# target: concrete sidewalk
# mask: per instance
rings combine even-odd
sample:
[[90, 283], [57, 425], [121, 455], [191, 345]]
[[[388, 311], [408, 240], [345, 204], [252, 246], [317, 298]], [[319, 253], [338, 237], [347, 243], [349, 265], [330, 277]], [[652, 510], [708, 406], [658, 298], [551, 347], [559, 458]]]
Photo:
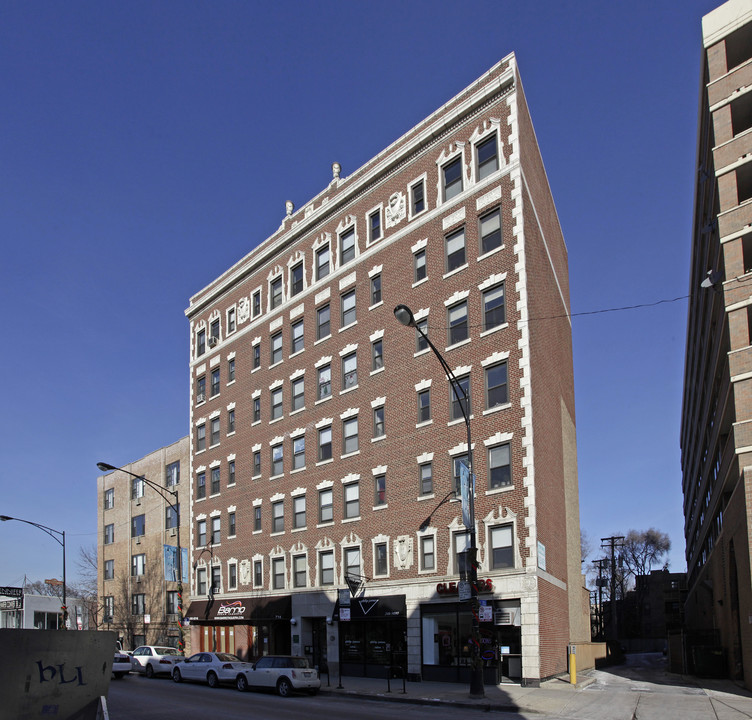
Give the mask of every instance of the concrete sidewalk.
[[668, 718], [715, 717], [725, 720], [752, 716], [752, 694], [728, 680], [710, 680], [678, 675], [658, 685], [643, 683], [611, 684], [608, 672], [595, 670], [578, 673], [576, 686], [570, 684], [567, 676], [546, 681], [539, 687], [523, 687], [514, 684], [486, 685], [484, 699], [470, 699], [468, 685], [434, 682], [407, 682], [383, 679], [342, 677], [342, 688], [337, 687], [339, 678], [322, 678], [321, 694], [389, 702], [442, 706], [456, 708], [587, 718], [632, 718], [639, 702], [642, 717]]

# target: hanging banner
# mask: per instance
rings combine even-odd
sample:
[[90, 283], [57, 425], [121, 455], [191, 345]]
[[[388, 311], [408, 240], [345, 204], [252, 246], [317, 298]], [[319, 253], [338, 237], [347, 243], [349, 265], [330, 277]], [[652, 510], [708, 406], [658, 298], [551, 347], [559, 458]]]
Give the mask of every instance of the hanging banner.
[[463, 523], [468, 530], [472, 530], [471, 512], [472, 490], [471, 478], [468, 466], [461, 460], [459, 464], [461, 492], [462, 515]]

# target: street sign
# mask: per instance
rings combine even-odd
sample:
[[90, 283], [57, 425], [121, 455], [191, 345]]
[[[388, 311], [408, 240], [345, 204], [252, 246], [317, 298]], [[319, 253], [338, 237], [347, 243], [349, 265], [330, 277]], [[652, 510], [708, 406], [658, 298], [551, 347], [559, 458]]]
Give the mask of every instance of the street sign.
[[350, 607], [339, 607], [339, 621], [350, 621]]
[[471, 599], [472, 595], [472, 590], [471, 583], [467, 581], [462, 580], [457, 583], [457, 588], [460, 601], [466, 601]]

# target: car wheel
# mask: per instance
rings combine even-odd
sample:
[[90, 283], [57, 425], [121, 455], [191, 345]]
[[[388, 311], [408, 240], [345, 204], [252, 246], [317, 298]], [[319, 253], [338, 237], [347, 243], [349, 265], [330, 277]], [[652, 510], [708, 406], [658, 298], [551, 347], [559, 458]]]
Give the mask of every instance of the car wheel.
[[236, 680], [236, 686], [239, 691], [244, 692], [248, 690], [249, 686], [248, 681], [245, 675], [239, 674]]
[[178, 668], [174, 668], [172, 675], [172, 678], [175, 683], [179, 683], [182, 682], [182, 678], [180, 670]]
[[278, 680], [277, 685], [277, 691], [280, 696], [284, 697], [288, 697], [292, 692], [292, 686], [288, 678], [283, 677]]
[[152, 665], [147, 663], [146, 667], [145, 668], [145, 674], [147, 678], [153, 678], [155, 674]]
[[219, 681], [218, 677], [214, 671], [210, 671], [207, 676], [207, 682], [210, 688], [217, 688], [219, 685]]

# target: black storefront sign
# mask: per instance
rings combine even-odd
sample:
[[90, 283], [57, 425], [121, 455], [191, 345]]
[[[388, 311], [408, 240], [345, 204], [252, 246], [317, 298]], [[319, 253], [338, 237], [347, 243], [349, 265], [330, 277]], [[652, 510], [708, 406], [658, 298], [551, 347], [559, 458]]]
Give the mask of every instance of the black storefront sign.
[[[406, 618], [406, 604], [404, 595], [394, 595], [396, 596], [367, 597], [353, 598], [350, 602], [350, 621], [398, 618], [399, 617]], [[336, 601], [332, 619], [336, 621], [340, 621], [340, 602]]]
[[216, 598], [209, 600], [192, 602], [186, 613], [186, 619], [195, 623], [236, 623], [241, 622], [251, 624], [267, 621], [290, 619], [292, 615], [291, 610], [291, 595], [272, 598], [243, 598], [231, 600], [221, 600]]

